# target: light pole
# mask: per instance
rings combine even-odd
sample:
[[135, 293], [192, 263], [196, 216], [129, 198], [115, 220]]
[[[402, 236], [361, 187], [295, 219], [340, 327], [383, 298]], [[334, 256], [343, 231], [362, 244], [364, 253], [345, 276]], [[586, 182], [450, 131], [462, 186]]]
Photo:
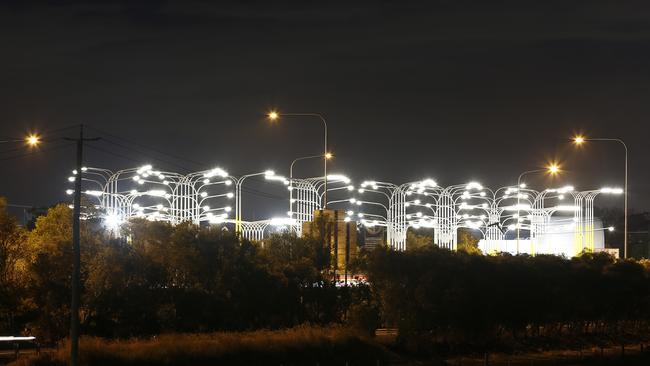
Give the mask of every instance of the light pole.
[[267, 180], [277, 180], [286, 181], [286, 178], [279, 176], [275, 175], [275, 172], [271, 170], [267, 170], [267, 171], [245, 175], [238, 178], [228, 176], [235, 182], [236, 193], [235, 191], [236, 206], [235, 210], [236, 220], [236, 232], [241, 234], [242, 230], [242, 202], [241, 198], [242, 194], [242, 186], [245, 180], [250, 177], [264, 175]]
[[624, 147], [625, 155], [625, 166], [624, 189], [624, 253], [623, 258], [626, 259], [628, 254], [628, 148], [624, 141], [620, 139], [616, 138], [587, 138], [583, 136], [576, 136], [572, 139], [575, 145], [580, 146], [588, 141], [596, 141], [615, 142], [620, 144]]
[[326, 120], [321, 114], [317, 113], [280, 113], [276, 111], [272, 111], [267, 114], [270, 121], [274, 121], [278, 120], [281, 116], [292, 117], [314, 117], [320, 119], [323, 125], [324, 129], [324, 150], [322, 155], [324, 164], [324, 175], [325, 192], [323, 206], [324, 209], [327, 209], [327, 161], [332, 156], [328, 152], [327, 148], [328, 144], [328, 128]]
[[79, 138], [66, 138], [64, 140], [75, 141], [76, 145], [76, 169], [78, 174], [75, 177], [75, 190], [74, 194], [72, 243], [73, 251], [72, 297], [71, 302], [71, 323], [70, 327], [71, 349], [71, 366], [78, 366], [78, 351], [80, 328], [79, 312], [80, 304], [80, 293], [81, 289], [80, 278], [80, 210], [81, 192], [83, 169], [83, 146], [85, 141], [95, 141], [99, 138], [84, 138], [83, 125], [79, 125]]
[[517, 209], [516, 242], [516, 251], [519, 255], [520, 239], [520, 201], [521, 195], [520, 191], [522, 187], [521, 179], [526, 175], [535, 173], [546, 172], [552, 175], [557, 175], [560, 171], [560, 167], [555, 163], [553, 163], [546, 168], [530, 170], [522, 172], [519, 176], [517, 182]]
[[[78, 366], [78, 348], [80, 329], [79, 311], [80, 305], [80, 293], [81, 289], [80, 280], [80, 229], [81, 193], [82, 179], [83, 172], [87, 169], [83, 169], [83, 146], [85, 141], [96, 141], [100, 138], [84, 138], [83, 125], [79, 125], [79, 138], [64, 138], [64, 140], [76, 142], [76, 168], [77, 174], [73, 180], [75, 184], [74, 196], [72, 237], [73, 261], [73, 272], [71, 278], [71, 308], [70, 337], [71, 341], [70, 352], [70, 364], [73, 366]], [[28, 146], [35, 147], [41, 142], [41, 138], [35, 134], [31, 134], [23, 140], [10, 140], [0, 141], [1, 143], [25, 141]]]
[[[289, 176], [290, 190], [293, 188], [293, 168], [295, 163], [302, 160], [306, 160], [311, 159], [324, 157], [326, 161], [332, 158], [332, 156], [329, 152], [324, 155], [316, 155], [301, 157], [297, 158], [293, 160], [290, 166], [290, 172]], [[293, 197], [293, 193], [294, 192], [290, 191], [290, 208], [289, 212], [293, 211], [293, 205], [292, 201]], [[323, 178], [326, 179], [326, 177]]]

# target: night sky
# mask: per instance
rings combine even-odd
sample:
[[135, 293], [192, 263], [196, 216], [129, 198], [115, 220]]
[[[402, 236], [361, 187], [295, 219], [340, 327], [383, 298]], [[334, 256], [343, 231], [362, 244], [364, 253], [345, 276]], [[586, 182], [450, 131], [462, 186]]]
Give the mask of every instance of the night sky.
[[[46, 205], [66, 199], [67, 177], [74, 164], [74, 146], [56, 139], [75, 135], [75, 130], [55, 130], [82, 123], [89, 126], [88, 135], [104, 138], [87, 149], [87, 164], [115, 169], [151, 163], [157, 168], [186, 172], [219, 166], [237, 175], [273, 168], [285, 175], [293, 158], [322, 152], [322, 128], [317, 120], [294, 118], [270, 125], [263, 115], [273, 107], [282, 112], [322, 112], [330, 124], [331, 171], [349, 174], [356, 182], [369, 178], [399, 182], [431, 177], [443, 186], [475, 180], [494, 187], [513, 184], [522, 171], [542, 167], [550, 160], [559, 160], [565, 173], [553, 181], [534, 175], [525, 180], [536, 188], [569, 183], [583, 189], [623, 185], [623, 148], [615, 143], [591, 143], [577, 151], [568, 140], [577, 131], [592, 137], [617, 137], [626, 141], [630, 150], [630, 206], [637, 211], [650, 209], [650, 126], [650, 4], [646, 1], [358, 1], [221, 1], [137, 1], [110, 2], [46, 1], [41, 2], [3, 1], [0, 7], [0, 139], [23, 136], [27, 131], [41, 131], [50, 140], [30, 156], [20, 144], [0, 144], [0, 193], [13, 204]], [[305, 161], [295, 169], [298, 176], [318, 175], [319, 161]], [[597, 200], [597, 205], [613, 206], [622, 198]], [[269, 209], [262, 208], [255, 215], [263, 218]], [[281, 206], [269, 214], [287, 210]]]

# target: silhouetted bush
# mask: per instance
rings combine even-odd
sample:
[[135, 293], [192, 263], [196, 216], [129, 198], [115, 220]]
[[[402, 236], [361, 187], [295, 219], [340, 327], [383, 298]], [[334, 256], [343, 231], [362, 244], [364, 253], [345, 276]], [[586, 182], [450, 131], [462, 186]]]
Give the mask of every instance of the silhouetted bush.
[[494, 339], [508, 337], [517, 340], [533, 337], [556, 337], [570, 335], [599, 334], [614, 337], [643, 333], [647, 329], [650, 316], [650, 283], [648, 267], [636, 261], [616, 261], [606, 254], [586, 254], [570, 259], [548, 255], [528, 256], [514, 256], [508, 255], [486, 256], [450, 251], [433, 247], [425, 247], [418, 250], [402, 252], [379, 248], [368, 256], [364, 265], [374, 292], [381, 303], [383, 316], [387, 324], [399, 327], [401, 337], [418, 337], [425, 333], [427, 339], [445, 343], [461, 343], [488, 346]]

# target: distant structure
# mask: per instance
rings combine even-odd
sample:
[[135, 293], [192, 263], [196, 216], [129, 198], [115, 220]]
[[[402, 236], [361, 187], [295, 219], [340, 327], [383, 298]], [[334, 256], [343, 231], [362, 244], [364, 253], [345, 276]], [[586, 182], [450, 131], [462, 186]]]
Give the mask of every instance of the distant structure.
[[[484, 239], [479, 240], [478, 248], [485, 253], [494, 253], [527, 254], [531, 255], [540, 254], [549, 254], [569, 257], [584, 249], [576, 245], [576, 237], [574, 232], [576, 225], [573, 216], [559, 216], [557, 217], [552, 217], [547, 226], [545, 234], [532, 239], [529, 236], [527, 231], [525, 237], [520, 238], [519, 243], [512, 234], [501, 240], [488, 242]], [[592, 238], [593, 242], [593, 247], [592, 251], [597, 252], [605, 251], [604, 231], [601, 220], [594, 218], [593, 225], [594, 234]]]
[[[270, 170], [235, 177], [220, 168], [182, 174], [158, 170], [149, 165], [115, 171], [88, 167], [72, 174], [83, 174], [83, 181], [88, 187], [82, 193], [96, 201], [107, 227], [116, 228], [125, 221], [134, 218], [173, 223], [192, 222], [198, 225], [223, 225], [251, 240], [262, 240], [273, 232], [288, 231], [301, 236], [307, 222], [316, 222], [315, 215], [326, 207], [336, 211], [325, 210], [323, 221], [337, 224], [341, 221], [353, 223], [342, 227], [360, 225], [364, 230], [362, 240], [367, 248], [384, 244], [396, 250], [405, 250], [408, 228], [427, 228], [432, 230], [434, 244], [452, 250], [457, 250], [459, 228], [470, 230], [482, 238], [481, 249], [487, 254], [499, 252], [564, 254], [571, 257], [584, 250], [595, 251], [601, 248], [602, 229], [594, 218], [594, 201], [602, 194], [622, 195], [623, 189], [609, 187], [579, 191], [570, 185], [538, 191], [521, 184], [492, 189], [475, 182], [443, 186], [430, 179], [399, 184], [377, 181], [365, 181], [355, 187], [349, 178], [340, 174], [331, 174], [326, 177], [286, 178]], [[243, 185], [247, 179], [256, 176], [262, 177], [271, 184], [283, 184], [288, 189], [287, 216], [255, 221], [246, 220], [242, 208]], [[556, 225], [560, 218], [566, 222]]]

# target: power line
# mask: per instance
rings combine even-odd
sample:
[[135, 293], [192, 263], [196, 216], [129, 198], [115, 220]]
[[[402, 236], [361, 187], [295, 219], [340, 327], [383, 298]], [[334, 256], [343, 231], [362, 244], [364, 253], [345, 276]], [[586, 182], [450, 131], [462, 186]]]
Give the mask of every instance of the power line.
[[[67, 126], [69, 127], [64, 127], [55, 129], [47, 130], [39, 133], [39, 135], [47, 135], [56, 133], [74, 128], [76, 128], [76, 126]], [[3, 154], [17, 151], [21, 151], [25, 149], [24, 145], [20, 147], [18, 147], [6, 150], [0, 151], [0, 154]], [[57, 139], [53, 139], [47, 138], [44, 140], [40, 140], [42, 141], [59, 140]], [[17, 141], [23, 141], [23, 139], [14, 139]]]
[[39, 148], [38, 150], [32, 151], [25, 153], [7, 157], [3, 158], [0, 158], [0, 162], [11, 160], [28, 156], [42, 153], [46, 151], [51, 151], [60, 149], [64, 147], [69, 147], [73, 144], [67, 143], [58, 145], [54, 146], [50, 146], [45, 148]]
[[202, 168], [205, 167], [205, 163], [198, 162], [187, 158], [174, 155], [168, 153], [153, 147], [147, 146], [119, 136], [112, 134], [91, 126], [88, 127], [102, 134], [119, 140], [120, 140], [147, 150], [155, 152], [177, 160], [190, 163]]
[[[141, 154], [154, 161], [160, 162], [164, 164], [173, 166], [179, 168], [183, 170], [187, 170], [187, 168], [177, 163], [172, 162], [158, 158], [142, 152], [138, 151]], [[117, 153], [116, 152], [93, 146], [92, 148], [96, 150], [125, 159], [138, 163], [141, 163], [141, 161], [125, 155]], [[105, 142], [118, 146], [124, 146], [120, 144], [110, 141], [104, 139]]]

